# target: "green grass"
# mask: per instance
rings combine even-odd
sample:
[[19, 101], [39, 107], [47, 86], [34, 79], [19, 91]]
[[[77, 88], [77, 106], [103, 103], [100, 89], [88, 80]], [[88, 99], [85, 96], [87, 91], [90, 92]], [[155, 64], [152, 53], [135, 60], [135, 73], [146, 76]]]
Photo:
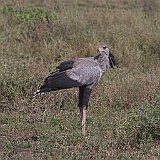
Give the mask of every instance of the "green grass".
[[[106, 1], [102, 0], [82, 1], [63, 0], [51, 1], [6, 1], [2, 0], [0, 7], [0, 126], [0, 140], [1, 144], [0, 149], [0, 159], [13, 159], [18, 160], [23, 159], [82, 159], [86, 160], [91, 159], [156, 159], [160, 159], [160, 33], [160, 2], [157, 0], [132, 0]], [[32, 95], [43, 82], [44, 78], [62, 61], [76, 58], [96, 55], [97, 46], [101, 43], [108, 43], [119, 64], [119, 68], [111, 69], [106, 73], [97, 87], [93, 90], [87, 113], [87, 134], [84, 138], [81, 133], [81, 122], [79, 112], [77, 105], [78, 97], [78, 90], [74, 89], [59, 91], [34, 98], [33, 100]]]

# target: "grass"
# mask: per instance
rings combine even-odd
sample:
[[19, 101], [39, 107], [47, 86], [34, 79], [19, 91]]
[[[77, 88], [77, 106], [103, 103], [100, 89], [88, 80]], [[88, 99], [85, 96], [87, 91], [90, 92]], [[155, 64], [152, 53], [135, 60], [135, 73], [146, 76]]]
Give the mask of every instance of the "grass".
[[[0, 122], [1, 126], [0, 133], [0, 159], [51, 159], [108, 159], [160, 159], [160, 49], [160, 2], [157, 0], [140, 0], [98, 1], [94, 0], [90, 1], [73, 1], [69, 0], [55, 1], [2, 1], [0, 7], [0, 97]], [[81, 125], [79, 111], [77, 107], [78, 89], [73, 89], [54, 92], [32, 99], [31, 96], [36, 89], [42, 84], [45, 77], [62, 61], [76, 58], [96, 55], [97, 46], [101, 43], [107, 43], [116, 57], [119, 64], [119, 68], [108, 71], [102, 79], [98, 86], [93, 90], [87, 114], [87, 134], [84, 138], [81, 133]]]

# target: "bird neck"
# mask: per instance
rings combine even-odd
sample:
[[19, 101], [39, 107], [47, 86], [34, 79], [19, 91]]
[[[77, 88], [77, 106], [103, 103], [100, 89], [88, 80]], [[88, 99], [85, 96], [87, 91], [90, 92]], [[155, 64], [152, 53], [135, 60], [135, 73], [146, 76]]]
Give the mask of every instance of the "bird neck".
[[99, 53], [95, 58], [94, 56], [95, 61], [96, 59], [97, 61], [99, 64], [99, 65], [103, 72], [106, 72], [107, 68], [108, 70], [109, 64], [109, 58], [107, 54], [104, 52], [103, 51], [99, 52]]

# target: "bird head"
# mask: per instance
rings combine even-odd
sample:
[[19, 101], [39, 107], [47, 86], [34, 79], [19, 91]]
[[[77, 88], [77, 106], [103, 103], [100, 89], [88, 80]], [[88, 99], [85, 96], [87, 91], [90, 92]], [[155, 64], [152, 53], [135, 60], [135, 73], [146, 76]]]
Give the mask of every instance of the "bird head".
[[105, 44], [101, 45], [99, 45], [98, 52], [104, 52], [109, 55], [109, 49], [107, 45]]
[[103, 52], [107, 55], [109, 59], [109, 63], [111, 68], [115, 68], [113, 67], [116, 66], [118, 67], [117, 63], [114, 56], [107, 45], [105, 44], [101, 45], [99, 45], [98, 52]]

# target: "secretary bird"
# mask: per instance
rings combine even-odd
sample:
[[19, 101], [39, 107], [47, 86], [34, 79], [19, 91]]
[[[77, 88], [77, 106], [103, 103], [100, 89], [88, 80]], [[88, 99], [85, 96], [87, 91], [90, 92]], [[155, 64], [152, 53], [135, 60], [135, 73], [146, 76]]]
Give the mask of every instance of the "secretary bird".
[[117, 66], [116, 62], [113, 55], [110, 50], [106, 44], [102, 45], [100, 45], [98, 49], [98, 55], [94, 57], [80, 58], [73, 60], [65, 61], [61, 63], [60, 64], [56, 69], [58, 69], [54, 72], [50, 73], [50, 75], [45, 79], [44, 83], [40, 88], [40, 89], [35, 92], [34, 93], [34, 97], [40, 94], [47, 92], [76, 87], [79, 87], [79, 105], [82, 122], [82, 134], [85, 135], [86, 133], [85, 129], [86, 123], [86, 111], [88, 107], [89, 98], [93, 87], [97, 85], [101, 78], [108, 69], [109, 67], [114, 68], [114, 66]]

